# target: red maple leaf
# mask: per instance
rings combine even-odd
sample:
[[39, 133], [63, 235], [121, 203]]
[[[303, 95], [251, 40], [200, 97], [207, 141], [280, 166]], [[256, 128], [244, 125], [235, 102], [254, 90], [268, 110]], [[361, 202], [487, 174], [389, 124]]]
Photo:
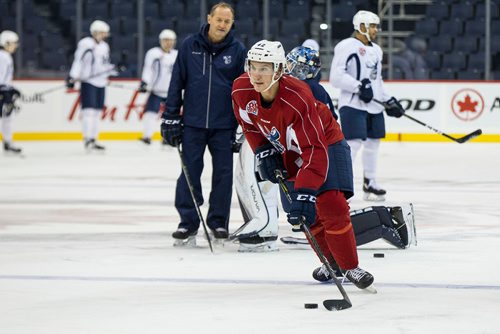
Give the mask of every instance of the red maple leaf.
[[473, 102], [468, 94], [467, 94], [463, 102], [459, 101], [457, 103], [460, 108], [459, 112], [464, 112], [468, 111], [472, 112], [476, 112], [476, 107], [478, 104], [478, 102], [477, 101]]

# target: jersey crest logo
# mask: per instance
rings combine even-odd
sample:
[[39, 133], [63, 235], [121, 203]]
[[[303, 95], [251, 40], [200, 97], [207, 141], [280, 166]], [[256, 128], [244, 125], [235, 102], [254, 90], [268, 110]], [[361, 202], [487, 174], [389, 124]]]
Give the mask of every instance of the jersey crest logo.
[[223, 56], [224, 63], [227, 64], [225, 65], [231, 64], [232, 60], [232, 58], [229, 54], [228, 56]]
[[280, 154], [284, 152], [285, 150], [284, 146], [279, 142], [280, 134], [278, 130], [274, 127], [272, 127], [271, 131], [268, 133], [267, 138], [275, 148]]
[[359, 49], [359, 53], [362, 57], [363, 56], [366, 54], [366, 49], [362, 47], [360, 48]]
[[253, 114], [254, 115], [258, 115], [258, 105], [256, 101], [254, 100], [252, 100], [248, 102], [245, 109], [246, 109], [247, 113]]

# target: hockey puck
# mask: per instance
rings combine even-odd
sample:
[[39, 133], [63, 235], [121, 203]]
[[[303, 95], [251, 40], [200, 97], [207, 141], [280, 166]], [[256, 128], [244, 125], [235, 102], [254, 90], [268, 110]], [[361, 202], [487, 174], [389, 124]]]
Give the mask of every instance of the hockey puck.
[[384, 253], [375, 253], [374, 252], [373, 257], [378, 258], [383, 258], [385, 257]]
[[316, 309], [318, 308], [318, 304], [316, 303], [305, 303], [304, 306], [305, 309]]

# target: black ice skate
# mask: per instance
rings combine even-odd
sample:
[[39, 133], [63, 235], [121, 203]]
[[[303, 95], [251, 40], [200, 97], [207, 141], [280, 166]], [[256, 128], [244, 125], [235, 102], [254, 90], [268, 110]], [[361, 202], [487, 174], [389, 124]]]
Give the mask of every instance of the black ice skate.
[[174, 232], [173, 232], [172, 236], [175, 240], [174, 245], [176, 247], [183, 246], [192, 247], [196, 247], [196, 239], [197, 231], [191, 232], [187, 231], [189, 230], [185, 228], [179, 228]]
[[152, 144], [151, 143], [151, 139], [149, 138], [140, 138], [139, 140], [145, 144], [148, 145]]
[[278, 251], [279, 249], [276, 242], [277, 236], [262, 237], [257, 235], [257, 236], [243, 238], [239, 238], [239, 247], [238, 252], [253, 252], [257, 253], [262, 252], [267, 252]]
[[105, 149], [105, 147], [97, 143], [96, 143], [95, 139], [88, 139], [86, 140], [85, 141], [85, 148], [88, 152], [93, 151], [104, 151]]
[[13, 145], [7, 142], [3, 142], [4, 152], [8, 154], [19, 155], [22, 153], [22, 149], [17, 147], [11, 146]]
[[343, 271], [345, 277], [357, 287], [360, 289], [369, 291], [370, 292], [376, 293], [375, 289], [372, 285], [374, 281], [374, 277], [368, 272], [358, 267], [350, 270]]
[[[312, 274], [312, 277], [316, 280], [320, 282], [327, 282], [331, 280], [332, 280], [332, 278], [328, 270], [324, 264], [322, 266], [315, 269]], [[334, 264], [330, 264], [337, 278], [343, 278], [343, 275], [337, 263], [332, 263]]]
[[369, 201], [383, 201], [385, 200], [386, 190], [383, 189], [379, 187], [373, 179], [364, 178], [363, 188], [364, 196], [364, 200]]

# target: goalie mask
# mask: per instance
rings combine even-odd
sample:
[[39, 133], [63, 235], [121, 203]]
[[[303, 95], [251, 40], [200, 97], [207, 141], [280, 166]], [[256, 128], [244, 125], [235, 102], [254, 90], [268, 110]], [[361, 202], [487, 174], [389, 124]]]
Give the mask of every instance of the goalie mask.
[[251, 49], [247, 52], [247, 59], [245, 63], [245, 70], [249, 75], [251, 81], [251, 77], [249, 71], [251, 61], [273, 63], [273, 76], [271, 84], [263, 91], [266, 91], [276, 82], [280, 79], [283, 74], [286, 67], [286, 61], [284, 49], [281, 43], [276, 41], [261, 40], [253, 45]]
[[309, 79], [316, 77], [319, 72], [321, 68], [321, 63], [319, 55], [319, 52], [308, 47], [300, 46], [296, 47], [289, 52], [286, 58], [287, 60], [288, 66], [287, 72], [291, 75], [300, 80], [304, 80]]
[[[371, 24], [375, 24], [378, 25], [380, 24], [380, 20], [378, 16], [377, 15], [373, 13], [368, 11], [360, 10], [355, 14], [353, 18], [353, 22], [354, 30], [367, 37], [368, 41], [372, 41], [369, 35], [368, 30]], [[361, 29], [362, 24], [364, 25], [366, 31], [364, 33]]]

